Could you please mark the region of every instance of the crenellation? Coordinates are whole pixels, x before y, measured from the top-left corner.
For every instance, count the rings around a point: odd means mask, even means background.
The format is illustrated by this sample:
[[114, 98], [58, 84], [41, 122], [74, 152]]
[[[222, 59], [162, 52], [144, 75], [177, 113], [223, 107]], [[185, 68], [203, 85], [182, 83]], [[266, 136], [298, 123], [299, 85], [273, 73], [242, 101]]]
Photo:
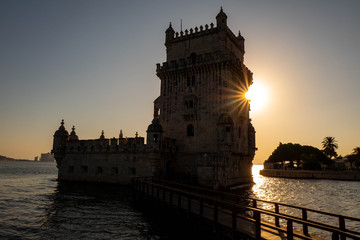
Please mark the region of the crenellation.
[[172, 38], [172, 42], [174, 42], [182, 40], [186, 40], [186, 39], [198, 37], [204, 35], [217, 31], [217, 28], [213, 26], [215, 25], [212, 22], [210, 25], [210, 28], [208, 24], [205, 25], [205, 29], [202, 25], [199, 27], [191, 28], [188, 30], [189, 29], [185, 29], [185, 31], [175, 32], [175, 35], [173, 39]]
[[196, 57], [196, 61], [193, 61], [190, 56], [185, 59], [186, 58], [181, 58], [178, 60], [172, 60], [169, 62], [163, 62], [162, 65], [158, 63], [156, 69], [158, 74], [163, 72], [176, 70], [180, 68], [184, 68], [185, 69], [189, 66], [198, 66], [210, 64], [213, 64], [217, 62], [221, 63], [225, 61], [228, 61], [237, 66], [240, 67], [242, 66], [242, 61], [236, 57], [236, 55], [232, 52], [227, 53], [223, 53], [219, 51], [215, 51], [217, 52], [211, 52], [197, 55]]

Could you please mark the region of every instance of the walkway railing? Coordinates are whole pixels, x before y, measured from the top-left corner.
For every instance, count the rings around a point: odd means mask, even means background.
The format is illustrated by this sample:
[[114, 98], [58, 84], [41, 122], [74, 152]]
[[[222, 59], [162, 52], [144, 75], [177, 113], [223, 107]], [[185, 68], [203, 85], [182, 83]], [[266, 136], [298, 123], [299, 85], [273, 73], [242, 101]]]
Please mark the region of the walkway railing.
[[[165, 203], [181, 208], [183, 205], [182, 201], [187, 201], [187, 205], [186, 210], [190, 213], [194, 213], [194, 209], [197, 208], [196, 214], [203, 218], [205, 209], [211, 209], [212, 213], [211, 219], [215, 225], [220, 224], [231, 228], [234, 234], [243, 230], [239, 228], [238, 220], [245, 221], [254, 226], [253, 231], [244, 233], [251, 235], [257, 239], [261, 239], [263, 228], [273, 229], [279, 232], [287, 235], [287, 239], [291, 240], [295, 237], [302, 239], [314, 239], [309, 233], [309, 227], [321, 230], [330, 233], [332, 239], [339, 239], [343, 240], [347, 238], [354, 239], [360, 239], [360, 232], [346, 228], [346, 221], [355, 221], [360, 223], [360, 219], [358, 218], [335, 214], [307, 208], [281, 203], [253, 198], [243, 197], [232, 193], [224, 192], [162, 180], [156, 179], [133, 179], [133, 185], [137, 192], [144, 194], [149, 197], [154, 198]], [[309, 219], [308, 213], [311, 212], [338, 218], [339, 226], [333, 226], [326, 223]], [[301, 217], [283, 213], [280, 210], [280, 206], [301, 210]], [[231, 219], [231, 224], [219, 221], [219, 216], [220, 210], [222, 214], [228, 214]], [[274, 210], [263, 209], [257, 206], [261, 202], [274, 205]], [[269, 216], [273, 218], [274, 222], [261, 220], [263, 216]], [[298, 224], [302, 225], [302, 231], [294, 230], [294, 224]], [[250, 206], [244, 204], [240, 204], [241, 200], [250, 202]]]

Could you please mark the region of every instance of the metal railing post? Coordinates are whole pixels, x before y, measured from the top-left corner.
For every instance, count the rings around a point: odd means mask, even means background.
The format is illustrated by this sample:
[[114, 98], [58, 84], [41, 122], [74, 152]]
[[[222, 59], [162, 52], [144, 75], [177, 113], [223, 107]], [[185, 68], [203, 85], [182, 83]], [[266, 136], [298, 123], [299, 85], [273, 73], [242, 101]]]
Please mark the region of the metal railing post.
[[335, 231], [334, 231], [332, 235], [332, 240], [339, 240], [339, 233]]
[[[256, 199], [253, 199], [253, 208], [257, 208], [257, 203]], [[253, 212], [253, 217], [255, 220], [255, 212]]]
[[[309, 235], [308, 230], [308, 226], [305, 222], [303, 225], [303, 231], [304, 235], [308, 236]], [[305, 221], [307, 221], [307, 211], [306, 209], [302, 209], [302, 219]]]
[[255, 222], [255, 238], [257, 239], [261, 239], [261, 213], [256, 211], [253, 211], [254, 218]]
[[[280, 227], [279, 218], [277, 215], [275, 218], [275, 225], [278, 227]], [[277, 203], [275, 203], [275, 213], [279, 214], [279, 204]]]
[[293, 221], [290, 219], [288, 219], [287, 222], [287, 240], [293, 240]]
[[[345, 221], [344, 217], [340, 216], [339, 217], [339, 228], [343, 231], [345, 231]], [[340, 234], [340, 238], [341, 240], [345, 240], [346, 238], [347, 237], [342, 234]]]

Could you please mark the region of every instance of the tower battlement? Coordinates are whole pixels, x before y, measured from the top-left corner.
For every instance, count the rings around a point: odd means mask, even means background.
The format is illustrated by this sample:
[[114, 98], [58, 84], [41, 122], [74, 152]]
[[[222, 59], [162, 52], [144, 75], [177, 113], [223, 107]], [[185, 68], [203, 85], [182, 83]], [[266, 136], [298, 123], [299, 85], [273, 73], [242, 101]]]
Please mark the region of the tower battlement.
[[217, 51], [215, 52], [209, 52], [203, 54], [195, 55], [195, 59], [192, 55], [186, 58], [182, 58], [178, 60], [173, 60], [169, 62], [163, 62], [162, 64], [158, 63], [156, 67], [157, 74], [159, 74], [171, 71], [186, 69], [190, 67], [201, 67], [203, 68], [207, 66], [222, 63], [232, 63], [234, 67], [235, 67], [242, 71], [245, 67], [247, 74], [252, 76], [252, 73], [243, 63], [233, 52], [225, 52]]
[[242, 48], [244, 39], [240, 32], [239, 33], [237, 37], [227, 26], [225, 29], [219, 29], [218, 27], [214, 27], [214, 23], [211, 23], [210, 26], [206, 23], [205, 27], [202, 26], [188, 29], [186, 29], [183, 31], [178, 32], [174, 32], [174, 36], [173, 37], [169, 42], [175, 43], [177, 42], [189, 40], [199, 37], [209, 35], [223, 31], [225, 31], [225, 32], [230, 39], [240, 48]]

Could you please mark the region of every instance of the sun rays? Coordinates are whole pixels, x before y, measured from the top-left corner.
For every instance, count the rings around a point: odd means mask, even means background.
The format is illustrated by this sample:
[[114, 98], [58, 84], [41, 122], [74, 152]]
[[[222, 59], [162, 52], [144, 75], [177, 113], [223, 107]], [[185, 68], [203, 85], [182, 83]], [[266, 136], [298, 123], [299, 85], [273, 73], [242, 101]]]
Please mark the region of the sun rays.
[[246, 99], [249, 99], [250, 101], [250, 110], [256, 112], [262, 110], [265, 106], [268, 100], [268, 92], [267, 87], [258, 82], [254, 82], [249, 88], [249, 90], [245, 95]]
[[224, 89], [226, 94], [226, 98], [225, 109], [226, 107], [229, 111], [232, 116], [235, 112], [237, 118], [241, 118], [242, 117], [247, 118], [248, 116], [249, 101], [250, 100], [246, 99], [245, 95], [249, 87], [247, 81], [244, 83], [240, 81], [238, 82], [230, 81], [228, 82], [229, 86]]
[[268, 99], [268, 91], [266, 87], [260, 83], [256, 82], [249, 84], [248, 81], [243, 82], [241, 81], [229, 81], [228, 86], [223, 89], [226, 94], [226, 102], [224, 107], [230, 111], [230, 115], [235, 113], [237, 118], [245, 117], [246, 119], [248, 116], [248, 111], [249, 107], [252, 112], [257, 112], [262, 110], [265, 106]]

